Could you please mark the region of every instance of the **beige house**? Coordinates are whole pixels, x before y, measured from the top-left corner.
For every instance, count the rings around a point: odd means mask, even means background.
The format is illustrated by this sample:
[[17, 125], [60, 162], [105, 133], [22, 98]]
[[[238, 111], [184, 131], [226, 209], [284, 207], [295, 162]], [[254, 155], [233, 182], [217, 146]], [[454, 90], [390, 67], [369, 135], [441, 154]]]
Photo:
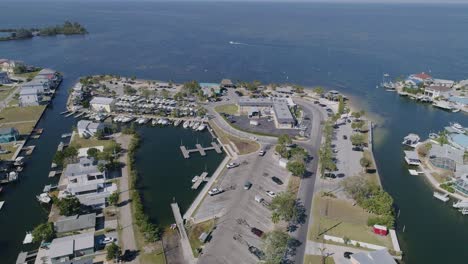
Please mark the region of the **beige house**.
[[91, 109], [98, 112], [105, 112], [109, 113], [113, 110], [115, 102], [116, 101], [112, 98], [104, 97], [94, 97], [90, 102]]

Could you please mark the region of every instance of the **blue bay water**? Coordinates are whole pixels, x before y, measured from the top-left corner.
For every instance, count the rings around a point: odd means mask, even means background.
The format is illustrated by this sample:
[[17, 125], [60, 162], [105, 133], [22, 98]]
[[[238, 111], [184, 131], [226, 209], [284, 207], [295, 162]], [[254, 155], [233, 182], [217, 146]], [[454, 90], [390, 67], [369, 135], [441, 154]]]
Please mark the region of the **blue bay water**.
[[[93, 2], [69, 2], [55, 1], [25, 2], [2, 1], [0, 27], [33, 27], [59, 24], [66, 20], [78, 21], [86, 27], [91, 34], [84, 36], [48, 37], [12, 42], [0, 42], [0, 57], [23, 60], [30, 64], [54, 68], [64, 73], [65, 79], [62, 91], [40, 125], [49, 127], [64, 109], [66, 90], [79, 76], [106, 73], [165, 80], [185, 81], [194, 79], [209, 82], [228, 77], [234, 80], [259, 80], [266, 83], [290, 82], [310, 86], [319, 85], [340, 90], [353, 96], [364, 109], [379, 116], [378, 143], [375, 150], [384, 188], [391, 193], [401, 212], [397, 227], [407, 263], [464, 263], [468, 257], [468, 220], [452, 209], [432, 199], [431, 187], [422, 178], [409, 175], [403, 163], [401, 140], [408, 132], [423, 134], [440, 130], [449, 122], [456, 121], [468, 126], [466, 115], [449, 113], [409, 101], [375, 87], [385, 71], [395, 76], [424, 71], [441, 78], [456, 79], [468, 78], [468, 5], [402, 5], [283, 3], [221, 3], [119, 2], [97, 0]], [[28, 212], [17, 210], [8, 215], [0, 214], [0, 256], [12, 264], [25, 231], [44, 219], [45, 215], [38, 207], [32, 207]], [[60, 133], [68, 132], [72, 122], [67, 120], [40, 140], [39, 154], [44, 154], [44, 164], [33, 161], [27, 179], [19, 183], [16, 189], [39, 193], [44, 183], [33, 177], [44, 178]], [[21, 200], [30, 199], [29, 203], [35, 203], [33, 195], [21, 197], [10, 192], [3, 198], [9, 206], [21, 206]], [[241, 45], [229, 45], [230, 41], [242, 43]], [[12, 219], [20, 219], [17, 225], [12, 224]], [[49, 144], [53, 144], [52, 150], [46, 150]], [[405, 225], [405, 233], [400, 232]]]

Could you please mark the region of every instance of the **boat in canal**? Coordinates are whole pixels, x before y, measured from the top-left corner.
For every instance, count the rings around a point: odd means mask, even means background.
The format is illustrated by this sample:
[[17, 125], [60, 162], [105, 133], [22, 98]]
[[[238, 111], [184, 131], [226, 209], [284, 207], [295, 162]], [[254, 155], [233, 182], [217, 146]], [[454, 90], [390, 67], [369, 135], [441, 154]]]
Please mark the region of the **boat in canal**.
[[182, 121], [180, 120], [175, 120], [173, 124], [176, 128], [177, 127], [180, 125]]
[[51, 199], [49, 195], [47, 194], [49, 193], [41, 193], [41, 194], [36, 196], [37, 200], [42, 203], [49, 204], [51, 201]]
[[197, 131], [201, 131], [205, 130], [206, 126], [204, 123], [201, 123], [197, 129]]
[[198, 126], [199, 128], [200, 123], [198, 122], [194, 123], [194, 125], [192, 127], [193, 130], [197, 130]]
[[438, 199], [444, 202], [446, 202], [450, 199], [448, 195], [448, 194], [441, 193], [436, 191], [436, 192], [433, 193], [433, 196]]
[[452, 206], [460, 211], [463, 215], [467, 215], [468, 213], [468, 200], [460, 200], [456, 202], [452, 204]]
[[0, 210], [1, 210], [5, 202], [4, 201], [0, 201]]
[[189, 121], [187, 119], [185, 122], [184, 120], [183, 127], [185, 129], [187, 129], [189, 125]]
[[404, 137], [402, 144], [409, 147], [414, 148], [420, 143], [420, 139], [419, 135], [412, 133], [411, 133]]
[[155, 126], [157, 124], [158, 120], [159, 119], [155, 118], [151, 121], [152, 126]]

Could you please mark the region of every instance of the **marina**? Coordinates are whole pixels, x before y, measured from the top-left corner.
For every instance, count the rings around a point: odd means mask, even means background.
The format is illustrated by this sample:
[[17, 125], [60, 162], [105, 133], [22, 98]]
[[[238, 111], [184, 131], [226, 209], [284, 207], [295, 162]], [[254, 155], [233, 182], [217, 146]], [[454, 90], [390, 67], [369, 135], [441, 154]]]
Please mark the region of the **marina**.
[[191, 188], [195, 190], [198, 189], [202, 182], [207, 181], [208, 181], [207, 177], [208, 173], [207, 172], [203, 172], [200, 176], [195, 176], [192, 180], [193, 184]]

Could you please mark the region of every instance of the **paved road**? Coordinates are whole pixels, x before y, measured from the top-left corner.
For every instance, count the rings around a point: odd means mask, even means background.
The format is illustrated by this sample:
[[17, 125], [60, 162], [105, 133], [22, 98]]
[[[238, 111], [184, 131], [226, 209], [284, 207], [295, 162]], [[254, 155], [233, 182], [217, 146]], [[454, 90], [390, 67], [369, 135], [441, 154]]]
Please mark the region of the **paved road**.
[[[131, 203], [126, 201], [130, 201], [129, 182], [128, 171], [128, 167], [124, 166], [122, 169], [122, 176], [120, 180], [120, 198], [124, 205], [119, 207], [119, 223], [122, 230], [120, 239], [122, 248], [122, 251], [129, 250], [136, 252], [138, 250], [135, 238], [133, 222], [132, 221]], [[125, 135], [120, 136], [116, 137], [116, 142], [122, 145], [122, 149], [127, 150], [130, 142], [131, 136]], [[126, 165], [127, 162], [127, 154], [126, 152], [120, 157], [119, 161]], [[135, 263], [135, 264], [139, 263], [139, 258], [138, 256], [129, 263]]]
[[296, 254], [294, 257], [294, 263], [303, 263], [307, 239], [308, 227], [312, 223], [311, 216], [311, 207], [318, 164], [318, 149], [319, 151], [322, 135], [322, 127], [321, 123], [326, 117], [325, 111], [317, 106], [312, 104], [312, 102], [305, 99], [295, 98], [293, 99], [300, 105], [307, 116], [311, 117], [311, 134], [309, 140], [305, 142], [298, 142], [300, 146], [306, 149], [313, 159], [307, 166], [307, 171], [310, 172], [309, 176], [303, 179], [300, 186], [297, 197], [303, 204], [305, 208], [307, 217], [306, 222], [298, 227], [298, 229], [291, 235], [302, 243], [296, 250]]
[[370, 252], [365, 250], [361, 249], [335, 245], [318, 243], [314, 241], [307, 241], [306, 250], [306, 255], [322, 255], [322, 251], [325, 256], [332, 257], [336, 264], [349, 264], [352, 262], [348, 259], [344, 258], [343, 254], [346, 252], [358, 253], [359, 252]]

